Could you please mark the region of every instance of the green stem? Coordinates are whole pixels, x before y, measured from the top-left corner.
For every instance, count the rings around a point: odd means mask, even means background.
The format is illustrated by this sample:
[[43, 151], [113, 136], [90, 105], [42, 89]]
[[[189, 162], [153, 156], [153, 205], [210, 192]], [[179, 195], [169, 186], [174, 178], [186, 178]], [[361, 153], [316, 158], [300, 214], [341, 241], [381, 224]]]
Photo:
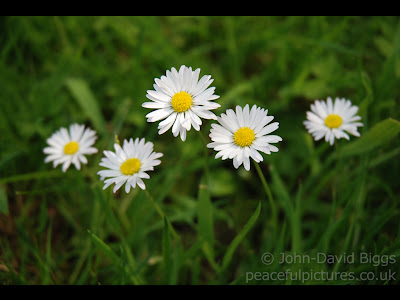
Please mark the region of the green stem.
[[208, 187], [209, 181], [209, 173], [208, 158], [208, 154], [207, 141], [201, 131], [198, 131], [198, 133], [204, 145], [204, 168], [206, 183]]
[[[160, 215], [161, 219], [164, 220], [166, 215], [165, 214], [161, 208], [148, 191], [145, 189], [144, 191], [147, 197], [150, 201], [159, 215]], [[180, 240], [180, 238], [179, 236], [173, 227], [168, 218], [167, 217], [169, 227], [171, 231], [171, 232], [176, 239]]]
[[269, 200], [269, 204], [271, 209], [271, 217], [274, 230], [275, 228], [276, 230], [277, 222], [277, 209], [271, 191], [262, 171], [259, 165], [259, 164], [254, 161], [253, 161], [258, 174], [262, 183], [264, 189], [267, 195]]
[[335, 146], [335, 153], [337, 161], [337, 162], [341, 168], [342, 166], [342, 156], [339, 144], [339, 141], [336, 141]]

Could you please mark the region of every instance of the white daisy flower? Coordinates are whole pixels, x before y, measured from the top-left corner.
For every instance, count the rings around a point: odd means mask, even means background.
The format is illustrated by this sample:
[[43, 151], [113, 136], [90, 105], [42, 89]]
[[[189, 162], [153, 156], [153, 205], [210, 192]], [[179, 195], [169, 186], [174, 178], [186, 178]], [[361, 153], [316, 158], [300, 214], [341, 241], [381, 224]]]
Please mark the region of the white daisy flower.
[[349, 140], [349, 136], [346, 132], [358, 137], [361, 135], [356, 128], [364, 125], [360, 122], [355, 122], [361, 120], [361, 116], [355, 116], [358, 111], [358, 107], [352, 104], [350, 100], [336, 98], [334, 104], [329, 96], [326, 102], [322, 101], [316, 100], [314, 104], [311, 104], [311, 111], [307, 111], [306, 115], [308, 120], [304, 121], [304, 124], [308, 131], [314, 138], [317, 141], [325, 137], [325, 141], [330, 142], [330, 145], [333, 145], [335, 139], [345, 138]]
[[198, 81], [200, 70], [199, 68], [194, 71], [189, 67], [182, 65], [178, 71], [174, 68], [166, 71], [166, 76], [162, 75], [160, 79], [155, 78], [154, 90], [148, 90], [146, 96], [152, 102], [146, 102], [142, 104], [143, 107], [157, 110], [146, 115], [148, 122], [154, 122], [162, 120], [158, 126], [160, 136], [172, 127], [172, 133], [176, 138], [179, 133], [183, 142], [186, 138], [186, 131], [190, 130], [192, 125], [196, 131], [200, 131], [200, 126], [202, 122], [200, 118], [217, 120], [215, 114], [209, 110], [217, 109], [221, 105], [211, 101], [220, 97], [214, 94], [215, 87], [208, 87], [213, 81], [210, 75], [205, 75]]
[[85, 127], [84, 125], [74, 124], [70, 124], [69, 131], [63, 127], [51, 135], [52, 136], [46, 140], [50, 147], [43, 148], [43, 152], [48, 155], [45, 159], [45, 164], [53, 160], [53, 168], [62, 163], [62, 171], [66, 172], [72, 162], [79, 171], [81, 167], [81, 163], [87, 164], [87, 158], [83, 155], [90, 155], [98, 152], [98, 150], [92, 146], [95, 142], [97, 138], [95, 131]]
[[[122, 148], [118, 143], [114, 143], [115, 152], [109, 151], [103, 151], [105, 156], [101, 160], [100, 166], [108, 168], [110, 170], [102, 170], [96, 173], [102, 177], [99, 179], [105, 183], [103, 190], [112, 184], [116, 183], [113, 190], [114, 194], [125, 182], [125, 189], [126, 193], [129, 193], [131, 187], [135, 188], [137, 184], [141, 189], [145, 190], [145, 185], [142, 179], [148, 179], [151, 177], [145, 172], [154, 170], [154, 166], [160, 165], [161, 161], [157, 158], [163, 157], [162, 153], [153, 152], [153, 143], [149, 142], [145, 143], [145, 139], [136, 138], [134, 142], [132, 138], [128, 141], [124, 140]], [[111, 178], [104, 179], [109, 176]]]
[[275, 135], [268, 135], [279, 127], [279, 122], [269, 123], [275, 118], [272, 116], [267, 116], [268, 110], [253, 105], [250, 111], [248, 103], [243, 109], [239, 106], [236, 106], [236, 114], [233, 109], [229, 109], [217, 119], [220, 124], [213, 124], [209, 135], [212, 141], [206, 146], [220, 152], [216, 154], [215, 158], [222, 157], [223, 160], [228, 158], [233, 160], [233, 164], [236, 169], [243, 163], [245, 170], [250, 171], [250, 157], [254, 159], [257, 163], [264, 160], [259, 151], [269, 154], [272, 152], [277, 152], [280, 150], [275, 146], [269, 144], [282, 141], [282, 137]]

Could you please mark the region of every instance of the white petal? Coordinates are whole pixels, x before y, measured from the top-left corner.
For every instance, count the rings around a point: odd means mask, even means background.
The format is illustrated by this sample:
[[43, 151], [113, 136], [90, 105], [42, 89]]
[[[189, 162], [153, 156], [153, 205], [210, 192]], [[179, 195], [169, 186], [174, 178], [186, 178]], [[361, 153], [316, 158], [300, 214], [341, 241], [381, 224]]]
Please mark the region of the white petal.
[[70, 136], [66, 128], [61, 128], [60, 131], [59, 131], [64, 141], [67, 143], [71, 141]]
[[183, 127], [181, 127], [180, 130], [180, 136], [182, 141], [185, 141], [186, 139], [186, 134], [187, 132], [185, 128]]
[[263, 161], [263, 158], [261, 154], [256, 150], [252, 147], [250, 147], [251, 154], [250, 154], [253, 159], [258, 163], [258, 162]]
[[314, 106], [316, 111], [315, 112], [323, 119], [325, 119], [329, 113], [328, 114], [327, 108], [325, 102], [321, 102], [317, 100], [316, 102], [315, 100], [315, 106]]
[[250, 159], [247, 157], [245, 157], [243, 161], [244, 168], [248, 171], [250, 170]]
[[206, 89], [213, 81], [213, 79], [210, 80], [211, 76], [209, 75], [204, 75], [197, 84], [195, 88], [192, 92], [192, 95], [195, 97]]
[[247, 126], [248, 123], [249, 125], [249, 119], [250, 115], [249, 106], [247, 103], [243, 109], [243, 113], [242, 111], [243, 116], [243, 120], [245, 125], [243, 126]]
[[237, 170], [238, 168], [241, 164], [240, 162], [240, 165], [236, 157], [234, 157], [233, 160], [233, 165]]
[[43, 153], [48, 154], [63, 154], [63, 151], [60, 151], [62, 150], [54, 147], [46, 147], [43, 149]]
[[237, 129], [239, 129], [234, 123], [230, 121], [230, 119], [226, 114], [222, 113], [221, 116], [222, 117], [217, 117], [218, 122], [226, 129], [232, 133], [232, 134], [236, 132]]
[[[160, 92], [164, 93], [170, 97], [174, 97], [173, 96], [175, 93], [171, 87], [167, 82], [169, 81], [167, 80], [163, 80], [156, 78], [155, 79], [155, 83], [153, 86], [156, 91], [160, 93]], [[162, 78], [167, 78], [164, 76], [162, 76]]]
[[239, 126], [239, 127], [243, 127], [245, 126], [244, 124], [244, 120], [242, 112], [242, 108], [238, 105], [236, 107], [236, 113], [237, 119]]
[[315, 114], [315, 113], [308, 111], [307, 112], [307, 119], [313, 122], [320, 124], [324, 124], [324, 120], [320, 117]]
[[79, 155], [73, 155], [72, 162], [75, 166], [77, 170], [80, 170], [81, 166], [78, 156]]
[[114, 187], [113, 189], [113, 193], [117, 193], [115, 192], [126, 182], [124, 181], [118, 181], [120, 182], [116, 182]]
[[116, 177], [121, 175], [121, 171], [119, 170], [101, 170], [97, 172], [98, 175], [104, 177]]
[[141, 178], [137, 178], [137, 185], [143, 190], [147, 189], [146, 188], [144, 183], [142, 179]]
[[193, 98], [195, 104], [203, 102], [210, 99], [209, 98], [212, 94], [213, 96], [214, 91], [215, 91], [215, 87], [210, 87], [202, 92], [198, 95]]
[[72, 161], [72, 157], [68, 157], [68, 158], [64, 163], [62, 167], [62, 171], [65, 172], [66, 172], [66, 171], [69, 167]]
[[62, 139], [58, 134], [53, 134], [53, 135], [45, 141], [51, 146], [55, 148], [63, 149], [64, 146], [67, 142]]
[[256, 132], [256, 137], [259, 137], [270, 133], [278, 129], [279, 127], [279, 123], [277, 122], [273, 122], [275, 123], [270, 124], [263, 128], [258, 132]]
[[169, 95], [152, 90], [147, 90], [147, 94], [146, 97], [151, 100], [158, 100], [158, 101], [170, 103], [171, 99], [171, 97]]
[[181, 118], [183, 117], [182, 113], [178, 113], [176, 119], [172, 127], [172, 132], [175, 137], [177, 137], [179, 133], [181, 125]]
[[212, 112], [205, 110], [200, 109], [196, 109], [194, 112], [200, 117], [206, 119], [212, 119], [216, 120], [217, 119], [216, 115]]
[[212, 134], [213, 132], [228, 136], [232, 136], [233, 133], [224, 127], [218, 124], [214, 124], [216, 123], [210, 125], [212, 127], [210, 131]]
[[125, 184], [125, 192], [128, 193], [129, 193], [131, 186], [131, 184], [127, 181]]
[[197, 84], [199, 76], [200, 70], [200, 68], [198, 68], [194, 71], [193, 71], [192, 75], [192, 79], [190, 85], [188, 86], [188, 90], [191, 91], [193, 91], [195, 88]]
[[240, 127], [238, 120], [236, 115], [232, 109], [228, 109], [226, 112], [228, 119], [227, 121], [231, 124], [231, 126], [234, 130], [235, 133]]
[[233, 143], [233, 137], [231, 134], [230, 136], [217, 133], [210, 133], [210, 137], [212, 141], [223, 143]]
[[170, 103], [162, 102], [144, 102], [141, 106], [145, 108], [158, 109], [170, 107]]
[[62, 156], [58, 154], [53, 154], [48, 156], [47, 156], [44, 161], [46, 163], [47, 163], [54, 160], [60, 159]]
[[173, 113], [173, 109], [171, 108], [165, 108], [163, 109], [159, 109], [151, 112], [146, 115], [147, 121], [150, 122], [155, 122], [166, 118]]
[[177, 115], [177, 113], [172, 113], [170, 116], [161, 122], [159, 123], [158, 127], [159, 131], [158, 134], [160, 134], [160, 135], [164, 133], [171, 128], [171, 127], [174, 123], [176, 119]]

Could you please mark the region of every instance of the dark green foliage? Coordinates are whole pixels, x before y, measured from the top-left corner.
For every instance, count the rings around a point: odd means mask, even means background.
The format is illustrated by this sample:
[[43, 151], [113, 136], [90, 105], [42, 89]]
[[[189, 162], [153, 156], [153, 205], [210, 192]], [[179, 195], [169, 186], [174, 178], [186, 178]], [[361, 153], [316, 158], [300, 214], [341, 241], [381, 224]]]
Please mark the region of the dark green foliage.
[[[295, 280], [245, 280], [247, 272], [283, 272], [287, 269], [304, 271], [371, 272], [377, 276], [390, 270], [397, 273], [394, 280], [306, 280], [312, 284], [400, 284], [400, 263], [400, 146], [399, 139], [400, 19], [396, 17], [150, 17], [59, 17], [0, 17], [0, 284], [302, 284]], [[153, 89], [154, 78], [164, 76], [166, 69], [178, 68], [183, 64], [201, 69], [200, 75], [212, 75], [221, 107], [214, 112], [218, 115], [237, 105], [254, 104], [268, 109], [281, 126], [275, 133], [283, 138], [277, 154], [265, 155], [260, 167], [271, 189], [277, 209], [277, 224], [273, 224], [267, 196], [253, 163], [250, 172], [234, 168], [230, 160], [213, 159], [216, 152], [205, 147], [212, 121], [204, 120], [200, 135], [192, 129], [184, 143], [169, 131], [159, 137], [156, 123], [147, 123], [145, 116], [151, 110], [140, 107], [146, 100], [146, 90]], [[155, 168], [146, 182], [147, 192], [136, 189], [126, 195], [123, 188], [113, 195], [111, 187], [103, 191], [97, 173], [103, 150], [112, 148], [116, 134], [120, 140], [143, 136], [155, 144], [155, 151], [164, 153], [161, 165]], [[339, 140], [335, 148], [322, 141], [315, 142], [302, 124], [312, 101], [329, 97], [344, 97], [360, 107], [359, 113], [364, 124], [360, 139]], [[44, 163], [46, 140], [53, 132], [74, 122], [85, 124], [96, 130], [99, 136], [95, 145], [99, 150], [79, 172], [72, 165], [65, 174]], [[365, 253], [394, 259], [395, 263], [351, 263], [265, 264], [260, 260], [267, 251], [277, 257], [282, 253], [316, 256], [320, 253], [337, 255]]]

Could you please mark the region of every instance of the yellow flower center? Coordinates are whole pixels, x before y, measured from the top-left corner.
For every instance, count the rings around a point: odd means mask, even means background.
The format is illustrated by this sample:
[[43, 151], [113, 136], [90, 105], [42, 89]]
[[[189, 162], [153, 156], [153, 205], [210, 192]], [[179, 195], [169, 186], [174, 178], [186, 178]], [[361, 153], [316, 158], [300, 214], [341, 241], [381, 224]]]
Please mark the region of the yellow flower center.
[[64, 146], [64, 153], [68, 155], [71, 155], [78, 151], [79, 147], [79, 144], [77, 142], [73, 141], [72, 141], [68, 143]]
[[243, 147], [251, 145], [255, 138], [255, 135], [253, 130], [248, 127], [240, 127], [234, 134], [234, 140], [235, 144], [241, 147]]
[[121, 172], [125, 175], [133, 175], [133, 174], [138, 172], [141, 166], [141, 165], [140, 161], [136, 158], [132, 158], [128, 159], [124, 162], [121, 164], [120, 168]]
[[187, 93], [183, 91], [177, 93], [172, 97], [171, 104], [173, 109], [177, 112], [184, 112], [188, 110], [191, 107], [192, 103], [192, 97]]
[[325, 119], [325, 125], [329, 127], [330, 128], [336, 128], [340, 127], [342, 123], [342, 119], [339, 115], [335, 114], [329, 114]]

